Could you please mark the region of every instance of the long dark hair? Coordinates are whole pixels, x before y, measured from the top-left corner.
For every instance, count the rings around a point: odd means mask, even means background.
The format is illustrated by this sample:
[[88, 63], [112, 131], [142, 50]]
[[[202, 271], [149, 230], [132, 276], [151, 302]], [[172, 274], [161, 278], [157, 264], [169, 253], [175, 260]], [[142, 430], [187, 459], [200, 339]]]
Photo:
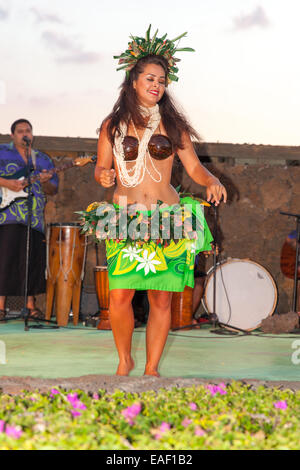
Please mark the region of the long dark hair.
[[[112, 112], [107, 116], [103, 122], [109, 121], [107, 128], [108, 136], [111, 143], [114, 144], [115, 133], [120, 132], [119, 128], [120, 122], [125, 122], [128, 126], [131, 119], [137, 127], [144, 128], [147, 124], [139, 110], [138, 99], [135, 90], [133, 86], [133, 82], [138, 79], [139, 74], [143, 72], [146, 65], [151, 64], [159, 65], [164, 69], [166, 78], [169, 72], [167, 60], [163, 56], [149, 55], [140, 59], [132, 69], [122, 84], [119, 97], [113, 108]], [[201, 140], [199, 136], [189, 123], [183, 114], [178, 111], [174, 103], [166, 89], [159, 103], [158, 102], [163, 125], [166, 130], [168, 136], [172, 142], [175, 151], [183, 148], [182, 137], [183, 132], [187, 132], [192, 137]]]

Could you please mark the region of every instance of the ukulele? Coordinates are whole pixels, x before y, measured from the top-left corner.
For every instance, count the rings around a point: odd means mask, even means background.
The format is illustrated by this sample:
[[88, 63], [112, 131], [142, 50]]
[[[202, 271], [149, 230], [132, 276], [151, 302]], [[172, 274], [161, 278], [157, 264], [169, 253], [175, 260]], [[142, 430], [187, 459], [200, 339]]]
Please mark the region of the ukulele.
[[[288, 236], [285, 241], [282, 247], [280, 260], [280, 264], [281, 270], [284, 275], [289, 278], [294, 279], [295, 274], [296, 254], [296, 239]], [[300, 264], [299, 262], [298, 273], [298, 279], [300, 279]]]
[[[22, 190], [17, 192], [9, 189], [5, 187], [0, 187], [0, 211], [6, 209], [18, 199], [24, 199], [28, 197], [28, 193]], [[71, 162], [69, 162], [61, 167], [54, 168], [48, 171], [49, 173], [54, 174], [76, 166], [82, 167], [91, 162], [95, 162], [98, 156], [94, 155], [95, 156], [89, 156], [79, 157], [75, 159]], [[25, 177], [27, 173], [27, 168], [24, 168], [12, 175], [6, 176], [1, 176], [2, 178], [7, 179], [14, 179], [23, 180], [26, 184], [26, 179]], [[40, 173], [30, 178], [32, 183], [40, 179]]]

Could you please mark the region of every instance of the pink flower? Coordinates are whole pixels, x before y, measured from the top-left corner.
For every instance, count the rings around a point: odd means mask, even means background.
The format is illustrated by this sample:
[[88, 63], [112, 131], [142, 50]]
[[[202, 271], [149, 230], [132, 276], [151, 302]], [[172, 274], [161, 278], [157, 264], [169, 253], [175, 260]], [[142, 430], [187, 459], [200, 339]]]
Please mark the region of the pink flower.
[[284, 401], [279, 401], [274, 403], [274, 406], [275, 408], [284, 410], [287, 409], [287, 404], [286, 400], [282, 400]]
[[52, 398], [56, 395], [61, 393], [57, 390], [58, 389], [53, 388], [54, 389], [51, 389], [50, 393], [50, 397]]
[[194, 411], [197, 410], [197, 406], [196, 403], [192, 402], [189, 404], [190, 409]]
[[205, 431], [203, 429], [198, 426], [195, 429], [195, 435], [200, 437], [204, 435], [205, 435]]
[[219, 385], [208, 385], [207, 388], [211, 393], [212, 396], [216, 395], [217, 393], [221, 393], [219, 394], [223, 395], [227, 394], [226, 387], [224, 383], [220, 383]]
[[0, 432], [4, 432], [4, 427], [5, 423], [4, 420], [0, 420]]
[[171, 427], [169, 423], [163, 422], [162, 423], [159, 429], [160, 429], [161, 432], [165, 432], [171, 429]]
[[171, 428], [170, 424], [163, 421], [160, 427], [154, 434], [155, 439], [160, 439], [164, 433], [170, 430]]
[[181, 424], [182, 424], [182, 426], [186, 428], [187, 427], [192, 423], [192, 420], [187, 418], [188, 417], [185, 417]]
[[72, 394], [68, 394], [67, 396], [67, 400], [72, 404], [76, 401], [78, 400], [78, 394], [76, 393]]
[[87, 409], [86, 405], [82, 402], [80, 400], [76, 400], [78, 401], [75, 401], [72, 405], [74, 409], [79, 409], [83, 410]]
[[121, 412], [124, 417], [130, 425], [132, 425], [134, 424], [134, 420], [139, 413], [141, 412], [141, 408], [142, 408], [140, 403], [136, 403], [131, 406], [125, 409]]
[[76, 417], [81, 416], [81, 412], [75, 410], [71, 410], [71, 413], [73, 417]]
[[98, 400], [99, 399], [99, 395], [96, 393], [93, 394], [93, 399]]
[[75, 409], [79, 409], [84, 410], [87, 408], [85, 404], [78, 399], [78, 397], [77, 393], [73, 393], [75, 394], [69, 394], [67, 395], [67, 399], [71, 405]]
[[22, 430], [16, 427], [8, 425], [6, 425], [5, 431], [6, 435], [13, 438], [18, 439], [20, 438], [22, 434]]
[[78, 400], [78, 401], [75, 402], [73, 406], [75, 406], [73, 407], [79, 409], [83, 410], [87, 409], [86, 405], [82, 402]]

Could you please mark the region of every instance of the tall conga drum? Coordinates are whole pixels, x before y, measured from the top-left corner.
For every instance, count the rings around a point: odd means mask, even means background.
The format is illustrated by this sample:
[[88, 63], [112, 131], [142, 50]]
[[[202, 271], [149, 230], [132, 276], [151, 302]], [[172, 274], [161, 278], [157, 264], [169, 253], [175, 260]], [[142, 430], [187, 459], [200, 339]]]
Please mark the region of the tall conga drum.
[[[193, 320], [193, 290], [190, 286], [186, 286], [183, 292], [173, 292], [172, 298], [171, 309], [171, 330], [178, 328], [184, 327], [192, 324]], [[185, 329], [190, 329], [189, 327]]]
[[96, 291], [99, 304], [100, 314], [100, 319], [96, 329], [106, 330], [110, 330], [111, 326], [109, 316], [109, 293], [108, 272], [106, 266], [96, 266], [94, 269], [94, 275]]
[[80, 304], [81, 286], [84, 274], [86, 251], [86, 236], [81, 233], [81, 225], [78, 223], [50, 223], [47, 228], [47, 256], [46, 279], [46, 320], [50, 320], [52, 312], [54, 296], [55, 300], [56, 319], [59, 326], [65, 326], [68, 324], [69, 314], [72, 307], [73, 314], [73, 322], [76, 326], [78, 322]]

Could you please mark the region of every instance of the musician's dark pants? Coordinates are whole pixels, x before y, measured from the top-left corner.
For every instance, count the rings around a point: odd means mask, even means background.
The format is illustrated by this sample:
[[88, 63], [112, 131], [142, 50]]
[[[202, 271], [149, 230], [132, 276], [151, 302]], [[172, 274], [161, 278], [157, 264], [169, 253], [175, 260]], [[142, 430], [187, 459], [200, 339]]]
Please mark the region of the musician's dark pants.
[[[26, 225], [16, 224], [0, 225], [0, 296], [23, 296], [25, 292], [26, 260], [26, 251], [27, 229]], [[46, 264], [46, 251], [45, 234], [33, 229], [32, 228], [30, 238], [29, 276], [28, 279], [28, 295], [34, 295], [46, 292], [45, 270]]]

